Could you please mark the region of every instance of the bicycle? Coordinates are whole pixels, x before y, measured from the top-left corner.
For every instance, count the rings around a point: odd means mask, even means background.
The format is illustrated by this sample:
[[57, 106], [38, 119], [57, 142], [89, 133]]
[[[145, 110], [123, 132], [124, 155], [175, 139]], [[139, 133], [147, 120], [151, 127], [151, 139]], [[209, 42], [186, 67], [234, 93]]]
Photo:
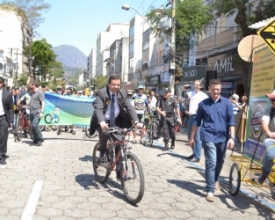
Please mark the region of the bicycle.
[[153, 114], [153, 115], [148, 118], [148, 125], [147, 134], [150, 146], [153, 146], [153, 141], [158, 138], [159, 133], [158, 135], [159, 131], [158, 133], [159, 125], [159, 120], [158, 115]]
[[48, 124], [53, 123], [51, 122], [58, 123], [59, 121], [59, 117], [57, 115], [47, 114], [46, 114], [44, 118], [45, 122]]
[[14, 135], [15, 137], [15, 141], [21, 142], [24, 133], [24, 137], [27, 138], [29, 133], [29, 137], [32, 138], [32, 135], [30, 130], [29, 129], [28, 120], [26, 114], [26, 109], [23, 105], [23, 107], [18, 107], [18, 113], [16, 117], [16, 122]]
[[85, 132], [86, 136], [89, 138], [93, 138], [97, 136], [98, 136], [98, 132], [97, 131], [92, 135], [90, 135], [90, 127], [85, 126], [84, 128], [83, 126], [83, 132]]
[[[109, 136], [109, 141], [104, 155], [107, 159], [105, 163], [100, 162], [100, 153], [99, 149], [100, 145], [99, 143], [96, 144], [93, 151], [93, 167], [95, 175], [97, 181], [103, 184], [107, 181], [112, 171], [114, 171], [116, 166], [117, 177], [121, 182], [122, 187], [124, 194], [129, 202], [133, 204], [140, 202], [143, 197], [144, 193], [145, 183], [143, 169], [138, 157], [130, 152], [131, 147], [129, 146], [130, 140], [130, 132], [136, 128], [123, 129], [115, 127], [109, 129], [109, 134], [114, 133], [122, 134], [122, 141], [112, 141], [112, 137]], [[117, 153], [115, 153], [115, 148], [118, 143], [120, 147]], [[129, 136], [127, 140], [125, 140], [125, 135]], [[134, 183], [134, 186], [130, 185]]]

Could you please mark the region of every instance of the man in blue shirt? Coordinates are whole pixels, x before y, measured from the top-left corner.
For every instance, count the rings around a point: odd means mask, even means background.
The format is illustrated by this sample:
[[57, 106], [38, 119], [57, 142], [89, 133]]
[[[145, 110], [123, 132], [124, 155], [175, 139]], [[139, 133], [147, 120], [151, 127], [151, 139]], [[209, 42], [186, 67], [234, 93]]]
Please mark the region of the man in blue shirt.
[[224, 161], [226, 150], [226, 148], [230, 149], [234, 149], [235, 135], [235, 122], [231, 102], [227, 99], [221, 96], [220, 97], [221, 87], [221, 83], [219, 79], [214, 79], [209, 82], [209, 87], [210, 97], [200, 102], [197, 113], [196, 118], [193, 124], [192, 130], [189, 142], [192, 148], [194, 145], [194, 137], [197, 130], [200, 125], [200, 135], [205, 154], [205, 162], [206, 170], [205, 168], [206, 190], [207, 194], [206, 197], [207, 201], [214, 202], [214, 193], [215, 189], [219, 191], [219, 185], [218, 180]]

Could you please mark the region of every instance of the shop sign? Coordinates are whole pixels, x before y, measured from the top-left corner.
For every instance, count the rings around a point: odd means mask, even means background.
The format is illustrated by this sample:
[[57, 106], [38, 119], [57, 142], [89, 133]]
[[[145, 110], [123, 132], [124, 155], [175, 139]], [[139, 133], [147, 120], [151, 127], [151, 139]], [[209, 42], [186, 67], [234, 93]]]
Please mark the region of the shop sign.
[[218, 71], [216, 72], [219, 73], [226, 72], [230, 72], [234, 71], [233, 64], [232, 60], [233, 60], [232, 56], [228, 57], [223, 60], [216, 60], [214, 67], [214, 70]]
[[192, 66], [194, 67], [189, 67], [183, 68], [183, 77], [182, 77], [184, 82], [188, 82], [187, 81], [191, 82], [195, 80], [200, 80], [205, 77], [205, 75], [206, 67], [204, 66]]
[[184, 72], [184, 77], [187, 78], [192, 77], [196, 77], [198, 73], [196, 69], [195, 69], [193, 70], [192, 70]]
[[156, 76], [152, 76], [150, 79], [150, 83], [154, 84], [158, 84], [159, 82], [159, 75], [154, 75]]

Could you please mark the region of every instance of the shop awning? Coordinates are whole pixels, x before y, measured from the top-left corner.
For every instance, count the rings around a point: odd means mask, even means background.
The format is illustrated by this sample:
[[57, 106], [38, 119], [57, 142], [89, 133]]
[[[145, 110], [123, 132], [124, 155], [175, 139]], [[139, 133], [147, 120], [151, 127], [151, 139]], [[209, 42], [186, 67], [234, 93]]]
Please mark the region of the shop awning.
[[275, 16], [261, 21], [259, 22], [257, 22], [249, 26], [249, 28], [254, 29], [259, 29], [264, 27], [274, 20], [275, 20]]

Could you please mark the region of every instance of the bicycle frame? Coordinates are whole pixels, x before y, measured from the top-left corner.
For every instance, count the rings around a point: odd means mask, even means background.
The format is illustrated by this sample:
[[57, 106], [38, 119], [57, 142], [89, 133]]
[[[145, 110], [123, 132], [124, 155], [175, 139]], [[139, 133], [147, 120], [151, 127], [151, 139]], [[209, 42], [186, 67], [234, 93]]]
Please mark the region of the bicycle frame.
[[[110, 163], [110, 170], [113, 171], [116, 166], [117, 162], [118, 164], [119, 159], [124, 158], [126, 149], [130, 150], [131, 148], [129, 147], [130, 137], [130, 132], [134, 129], [130, 129], [132, 130], [126, 132], [122, 134], [122, 140], [120, 141], [113, 141], [111, 136], [109, 136], [109, 141], [107, 144], [107, 146], [106, 151], [108, 152], [107, 155], [108, 162]], [[120, 149], [117, 154], [117, 156], [115, 156], [115, 149], [118, 144], [120, 145]], [[122, 161], [123, 169], [123, 170], [127, 170], [126, 169], [125, 161]], [[128, 140], [125, 140], [125, 136], [128, 136]], [[111, 155], [111, 158], [108, 157]]]

